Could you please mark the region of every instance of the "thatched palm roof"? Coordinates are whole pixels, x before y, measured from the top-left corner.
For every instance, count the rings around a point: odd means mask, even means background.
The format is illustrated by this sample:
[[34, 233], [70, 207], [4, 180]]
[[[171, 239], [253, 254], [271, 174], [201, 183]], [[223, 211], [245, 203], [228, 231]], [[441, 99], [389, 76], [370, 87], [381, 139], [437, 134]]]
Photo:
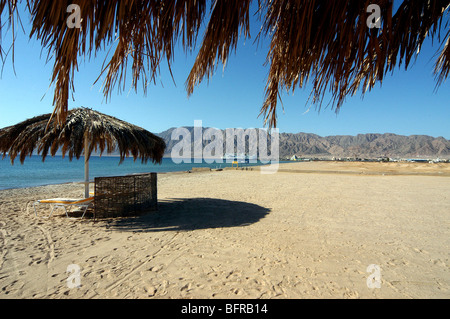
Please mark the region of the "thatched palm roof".
[[[342, 106], [346, 96], [354, 94], [360, 90], [364, 93], [383, 80], [386, 74], [401, 66], [407, 67], [427, 37], [431, 37], [442, 45], [435, 66], [437, 85], [448, 77], [450, 66], [450, 33], [448, 21], [442, 18], [449, 15], [449, 0], [403, 0], [397, 12], [393, 15], [393, 0], [258, 0], [258, 12], [262, 26], [259, 36], [266, 37], [270, 40], [270, 50], [267, 57], [269, 68], [266, 90], [266, 98], [261, 111], [269, 125], [276, 125], [276, 111], [280, 96], [283, 91], [305, 86], [308, 79], [313, 83], [312, 102], [320, 107], [325, 93], [331, 91], [336, 109]], [[109, 96], [114, 87], [125, 85], [124, 80], [130, 58], [132, 62], [132, 76], [134, 89], [141, 81], [145, 92], [148, 81], [154, 81], [159, 71], [159, 64], [165, 59], [170, 66], [173, 61], [176, 44], [179, 40], [187, 51], [195, 46], [202, 23], [208, 22], [198, 55], [186, 83], [188, 94], [192, 94], [195, 86], [214, 72], [219, 62], [226, 63], [229, 54], [235, 50], [239, 36], [250, 37], [250, 18], [252, 0], [166, 0], [162, 1], [126, 0], [26, 0], [33, 22], [31, 36], [35, 36], [55, 59], [52, 80], [55, 85], [54, 105], [57, 118], [62, 124], [67, 114], [68, 99], [73, 87], [74, 73], [77, 69], [79, 56], [85, 57], [109, 47], [116, 47], [110, 60], [105, 62], [104, 95]], [[82, 19], [81, 28], [68, 29], [66, 23], [68, 16], [66, 9], [72, 3], [79, 4]], [[367, 9], [370, 4], [378, 4], [381, 9], [381, 29], [369, 29], [367, 25]], [[9, 11], [10, 22], [14, 22], [15, 5], [21, 0], [0, 0], [0, 12]], [[442, 26], [448, 31], [441, 35]]]
[[144, 163], [150, 160], [156, 163], [160, 163], [164, 153], [166, 145], [163, 139], [141, 128], [118, 119], [86, 108], [79, 108], [68, 111], [66, 124], [62, 126], [56, 125], [54, 120], [47, 129], [47, 125], [51, 117], [51, 113], [32, 118], [15, 125], [0, 130], [0, 152], [4, 159], [7, 152], [12, 163], [18, 155], [22, 164], [27, 156], [31, 156], [35, 150], [45, 159], [48, 154], [55, 156], [60, 149], [64, 157], [67, 153], [71, 161], [74, 157], [79, 159], [84, 153], [87, 142], [87, 161], [94, 150], [101, 154], [119, 151], [121, 163], [127, 156], [132, 156], [135, 160], [140, 159]]

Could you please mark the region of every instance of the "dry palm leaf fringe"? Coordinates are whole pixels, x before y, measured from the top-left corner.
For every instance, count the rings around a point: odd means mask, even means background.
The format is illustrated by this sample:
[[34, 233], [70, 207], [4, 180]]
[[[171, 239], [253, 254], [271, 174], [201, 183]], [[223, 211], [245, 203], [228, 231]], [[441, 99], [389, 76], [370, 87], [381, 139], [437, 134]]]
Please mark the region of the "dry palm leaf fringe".
[[[403, 0], [398, 10], [393, 14], [393, 0], [253, 0], [166, 0], [162, 1], [124, 0], [95, 1], [91, 0], [24, 0], [30, 12], [33, 24], [30, 36], [38, 39], [54, 60], [52, 81], [55, 85], [54, 106], [54, 116], [61, 126], [67, 116], [69, 97], [74, 90], [73, 80], [78, 64], [78, 58], [90, 56], [108, 47], [116, 47], [109, 61], [105, 61], [103, 70], [98, 79], [104, 75], [104, 95], [109, 98], [115, 86], [120, 91], [125, 88], [127, 72], [131, 58], [132, 87], [137, 90], [140, 81], [145, 95], [148, 83], [156, 80], [161, 62], [166, 60], [171, 70], [176, 44], [180, 41], [185, 51], [191, 51], [195, 47], [201, 26], [206, 22], [206, 29], [194, 64], [186, 82], [187, 95], [192, 94], [196, 86], [213, 75], [219, 63], [225, 65], [230, 54], [235, 51], [240, 37], [250, 38], [250, 9], [256, 7], [262, 21], [260, 36], [267, 37], [270, 41], [267, 63], [269, 67], [264, 103], [260, 111], [269, 127], [276, 127], [276, 111], [282, 92], [305, 87], [308, 81], [312, 81], [311, 102], [320, 108], [326, 93], [331, 92], [333, 106], [339, 110], [347, 96], [356, 94], [360, 89], [363, 95], [397, 67], [408, 67], [427, 37], [438, 40], [441, 44], [442, 51], [438, 53], [434, 70], [438, 87], [448, 77], [450, 66], [450, 32], [446, 31], [445, 37], [441, 37], [441, 29], [449, 30], [449, 0]], [[370, 4], [378, 4], [381, 9], [381, 29], [369, 29], [367, 25], [368, 14], [367, 9]], [[67, 8], [71, 3], [79, 5], [82, 19], [80, 29], [67, 27]], [[0, 13], [6, 12], [12, 24], [19, 0], [0, 0]]]

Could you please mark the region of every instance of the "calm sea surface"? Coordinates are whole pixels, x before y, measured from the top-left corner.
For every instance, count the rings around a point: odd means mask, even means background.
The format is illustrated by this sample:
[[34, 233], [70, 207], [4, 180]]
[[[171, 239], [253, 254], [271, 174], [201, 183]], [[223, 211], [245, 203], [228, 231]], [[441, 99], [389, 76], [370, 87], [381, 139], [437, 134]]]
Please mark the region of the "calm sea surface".
[[[21, 188], [63, 183], [80, 182], [84, 181], [84, 158], [82, 157], [78, 160], [69, 161], [69, 159], [61, 156], [49, 157], [43, 162], [40, 156], [27, 157], [23, 165], [20, 162], [17, 157], [13, 166], [7, 156], [4, 160], [0, 160], [0, 189]], [[89, 176], [91, 181], [96, 177], [119, 176], [137, 173], [187, 171], [195, 167], [223, 168], [232, 166], [224, 161], [222, 162], [209, 164], [205, 162], [201, 163], [186, 163], [176, 164], [169, 158], [164, 158], [161, 164], [154, 164], [150, 162], [143, 164], [138, 160], [135, 163], [132, 158], [128, 158], [119, 166], [119, 157], [91, 157], [89, 164], [90, 173]], [[260, 164], [240, 164], [240, 166], [248, 166], [261, 165]]]

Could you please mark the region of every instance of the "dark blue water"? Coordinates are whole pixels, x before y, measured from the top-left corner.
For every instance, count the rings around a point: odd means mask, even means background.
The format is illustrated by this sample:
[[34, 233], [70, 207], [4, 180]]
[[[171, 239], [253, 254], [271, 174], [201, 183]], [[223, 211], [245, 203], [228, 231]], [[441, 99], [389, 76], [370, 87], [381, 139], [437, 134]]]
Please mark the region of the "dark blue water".
[[[71, 161], [67, 158], [63, 159], [62, 156], [47, 157], [44, 163], [39, 155], [26, 158], [23, 166], [17, 158], [13, 166], [8, 157], [0, 161], [0, 189], [23, 188], [28, 187], [75, 182], [82, 182], [84, 179], [84, 158]], [[92, 181], [95, 177], [118, 176], [139, 173], [188, 171], [195, 167], [225, 168], [232, 165], [221, 160], [217, 163], [209, 164], [205, 162], [201, 163], [187, 163], [176, 164], [169, 158], [164, 158], [161, 164], [154, 164], [150, 162], [143, 164], [139, 161], [134, 162], [132, 158], [128, 158], [119, 166], [119, 157], [91, 157], [89, 164], [89, 176]], [[248, 166], [261, 165], [254, 162], [253, 164], [240, 164], [240, 166]]]

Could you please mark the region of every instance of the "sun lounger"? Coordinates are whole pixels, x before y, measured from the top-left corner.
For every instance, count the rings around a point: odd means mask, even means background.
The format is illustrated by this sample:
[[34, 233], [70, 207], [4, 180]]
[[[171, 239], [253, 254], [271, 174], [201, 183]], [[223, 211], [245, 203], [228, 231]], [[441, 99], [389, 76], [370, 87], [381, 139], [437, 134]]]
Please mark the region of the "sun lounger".
[[60, 207], [64, 209], [68, 218], [70, 210], [74, 207], [78, 207], [82, 209], [82, 214], [81, 218], [83, 218], [88, 208], [92, 208], [94, 221], [98, 218], [104, 218], [127, 217], [136, 216], [143, 213], [157, 210], [157, 173], [146, 173], [133, 175], [110, 177], [99, 177], [95, 178], [95, 191], [89, 193], [90, 197], [85, 199], [61, 198], [44, 199], [33, 202], [34, 209], [36, 217], [38, 216], [36, 208], [37, 204], [48, 204], [52, 205], [50, 214], [46, 218], [50, 218], [56, 208]]
[[57, 198], [50, 199], [38, 200], [33, 204], [36, 217], [37, 217], [36, 204], [48, 204], [53, 205], [51, 212], [49, 216], [43, 218], [50, 218], [57, 207], [61, 207], [65, 209], [66, 215], [68, 218], [69, 216], [68, 214], [73, 207], [78, 207], [84, 210], [81, 218], [83, 218], [88, 208], [92, 205], [94, 201], [94, 197], [88, 197], [90, 198], [82, 199]]

